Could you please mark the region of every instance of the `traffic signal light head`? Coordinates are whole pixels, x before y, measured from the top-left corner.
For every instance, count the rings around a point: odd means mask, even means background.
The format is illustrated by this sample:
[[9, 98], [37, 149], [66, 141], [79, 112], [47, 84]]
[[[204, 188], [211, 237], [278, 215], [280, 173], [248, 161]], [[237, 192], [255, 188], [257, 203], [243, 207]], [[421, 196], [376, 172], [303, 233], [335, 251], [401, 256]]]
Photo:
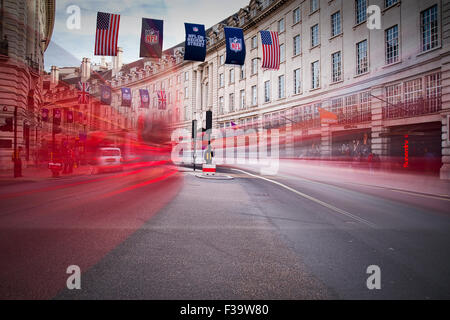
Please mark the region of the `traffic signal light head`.
[[206, 130], [208, 130], [212, 129], [212, 111], [208, 110], [210, 111], [206, 111]]

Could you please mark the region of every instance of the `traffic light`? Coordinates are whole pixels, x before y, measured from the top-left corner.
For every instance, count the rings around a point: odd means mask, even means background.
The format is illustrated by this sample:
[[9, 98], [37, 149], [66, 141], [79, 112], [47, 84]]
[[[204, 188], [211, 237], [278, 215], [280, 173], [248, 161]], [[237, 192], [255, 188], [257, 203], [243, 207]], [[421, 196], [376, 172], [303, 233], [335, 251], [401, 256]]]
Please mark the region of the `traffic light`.
[[12, 132], [13, 130], [13, 118], [11, 117], [7, 117], [9, 118], [5, 118], [5, 124], [1, 126], [0, 127], [0, 131], [7, 131]]
[[206, 130], [208, 130], [212, 129], [212, 111], [210, 110], [208, 111], [206, 111]]

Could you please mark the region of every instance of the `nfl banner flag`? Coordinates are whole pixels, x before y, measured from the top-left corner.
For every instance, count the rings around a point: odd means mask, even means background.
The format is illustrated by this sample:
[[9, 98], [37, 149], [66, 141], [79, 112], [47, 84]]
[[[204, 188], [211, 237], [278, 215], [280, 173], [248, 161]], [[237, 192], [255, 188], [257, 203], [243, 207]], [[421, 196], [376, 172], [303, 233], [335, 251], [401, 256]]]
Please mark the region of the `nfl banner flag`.
[[61, 110], [58, 108], [54, 109], [53, 110], [53, 124], [56, 125], [60, 125], [61, 123]]
[[121, 106], [125, 106], [130, 107], [131, 105], [132, 98], [131, 95], [131, 89], [129, 88], [121, 88], [122, 96], [122, 102]]
[[41, 118], [43, 122], [48, 122], [49, 114], [49, 109], [42, 109], [42, 114]]
[[101, 85], [101, 103], [106, 105], [110, 105], [111, 103], [111, 87], [106, 85]]
[[109, 56], [117, 56], [117, 47], [119, 30], [120, 16], [121, 15], [99, 12], [97, 12], [97, 21], [95, 43], [95, 50], [94, 55]]
[[161, 58], [162, 54], [163, 40], [163, 20], [159, 20], [144, 18], [142, 18], [141, 40], [140, 47], [140, 57]]
[[140, 107], [143, 108], [149, 108], [149, 94], [147, 89], [139, 89], [139, 90], [141, 101]]
[[246, 52], [245, 45], [243, 30], [241, 28], [225, 27], [224, 30], [226, 42], [226, 59], [225, 64], [230, 64], [243, 65], [245, 61]]
[[157, 92], [158, 96], [158, 109], [163, 110], [167, 109], [166, 108], [167, 101], [166, 96], [166, 94], [164, 90], [160, 90]]
[[262, 47], [263, 51], [262, 68], [267, 69], [271, 69], [278, 70], [280, 66], [280, 47], [279, 43], [278, 32], [266, 31], [260, 31]]
[[66, 116], [66, 123], [73, 123], [73, 111], [69, 110], [65, 110]]
[[184, 60], [199, 61], [204, 62], [206, 55], [206, 40], [205, 27], [204, 25], [196, 24], [185, 23], [186, 38], [185, 39], [185, 47]]

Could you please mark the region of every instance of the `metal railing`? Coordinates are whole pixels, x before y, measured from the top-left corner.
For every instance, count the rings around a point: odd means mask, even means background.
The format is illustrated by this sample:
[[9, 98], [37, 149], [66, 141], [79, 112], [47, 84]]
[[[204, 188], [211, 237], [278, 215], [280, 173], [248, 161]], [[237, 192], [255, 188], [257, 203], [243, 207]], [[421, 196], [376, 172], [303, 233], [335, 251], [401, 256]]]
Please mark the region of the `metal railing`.
[[440, 96], [435, 98], [427, 99], [420, 99], [416, 101], [406, 103], [404, 102], [396, 104], [388, 104], [383, 107], [383, 119], [394, 119], [399, 118], [419, 116], [439, 112], [442, 108], [442, 101]]

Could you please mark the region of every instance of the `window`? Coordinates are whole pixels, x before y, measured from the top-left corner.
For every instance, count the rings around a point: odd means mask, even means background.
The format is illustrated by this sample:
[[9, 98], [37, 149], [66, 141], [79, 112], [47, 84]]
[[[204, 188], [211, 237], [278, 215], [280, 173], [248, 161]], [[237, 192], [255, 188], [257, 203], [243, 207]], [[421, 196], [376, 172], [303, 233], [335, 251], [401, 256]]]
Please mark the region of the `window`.
[[316, 46], [319, 44], [319, 27], [317, 23], [316, 25], [312, 26], [311, 29], [311, 47], [315, 47]]
[[257, 36], [253, 36], [255, 37], [252, 37], [251, 42], [251, 48], [253, 49], [257, 48], [258, 44], [257, 43]]
[[285, 97], [285, 77], [284, 75], [280, 75], [278, 78], [278, 98], [280, 99]]
[[385, 50], [385, 58], [386, 64], [390, 64], [398, 61], [399, 59], [399, 45], [398, 30], [398, 26], [396, 25], [385, 31], [385, 41], [386, 45]]
[[341, 70], [342, 66], [341, 59], [341, 51], [332, 54], [332, 82], [337, 82], [341, 80], [341, 76], [342, 72]]
[[293, 86], [294, 84], [293, 93], [295, 94], [299, 94], [301, 91], [301, 77], [300, 68], [295, 70], [294, 69], [293, 80]]
[[177, 84], [180, 84], [181, 82], [181, 76], [179, 75], [177, 75]]
[[296, 35], [293, 39], [293, 55], [295, 56], [301, 53], [301, 48], [300, 35]]
[[252, 66], [251, 70], [252, 74], [253, 75], [257, 73], [257, 64], [258, 62], [256, 58], [252, 59]]
[[301, 13], [300, 8], [296, 8], [295, 10], [294, 8], [293, 15], [293, 24], [299, 23], [301, 20]]
[[184, 95], [185, 99], [189, 98], [189, 89], [190, 88], [186, 87], [184, 89]]
[[356, 20], [356, 24], [359, 24], [365, 21], [366, 19], [367, 1], [368, 0], [356, 0], [355, 3], [355, 10]]
[[270, 100], [270, 81], [268, 80], [269, 81], [265, 81], [264, 86], [264, 95], [265, 99], [264, 100], [265, 102], [269, 102]]
[[252, 91], [252, 106], [256, 106], [257, 104], [257, 87], [255, 84], [254, 87], [253, 85], [251, 89]]
[[318, 11], [319, 5], [318, 0], [310, 0], [310, 11], [311, 13], [316, 11], [317, 9]]
[[437, 73], [426, 76], [425, 79], [426, 89], [427, 107], [430, 113], [431, 112], [435, 112], [441, 110], [441, 75], [440, 73]]
[[231, 84], [235, 82], [235, 74], [234, 69], [230, 69], [232, 70], [229, 70], [229, 83]]
[[286, 20], [282, 19], [278, 21], [278, 33], [281, 33], [285, 31], [285, 21]]
[[230, 93], [232, 94], [229, 94], [229, 112], [234, 112], [235, 103], [234, 99], [235, 101], [234, 93]]
[[385, 0], [385, 8], [387, 8], [399, 2], [397, 1], [399, 0]]
[[356, 44], [356, 48], [357, 52], [356, 51], [357, 61], [356, 72], [358, 75], [364, 73], [368, 71], [368, 67], [367, 48], [367, 39]]
[[437, 4], [424, 11], [421, 14], [421, 24], [422, 46], [422, 51], [426, 51], [434, 48], [438, 46], [438, 21]]
[[332, 37], [337, 35], [341, 33], [341, 22], [340, 11], [339, 11], [331, 15], [331, 35]]
[[223, 65], [224, 63], [224, 55], [221, 55], [220, 58], [220, 65]]
[[388, 86], [385, 88], [386, 94], [386, 99], [389, 105], [395, 105], [401, 103], [402, 99], [402, 97], [401, 84], [395, 84], [393, 85]]
[[222, 96], [220, 97], [219, 98], [219, 114], [224, 114], [224, 97]]
[[319, 61], [316, 61], [311, 64], [311, 78], [312, 82], [311, 84], [311, 88], [314, 89], [318, 88], [320, 84], [319, 79]]
[[241, 65], [240, 68], [240, 80], [245, 79], [245, 65]]
[[224, 82], [224, 74], [222, 73], [220, 74], [219, 75], [219, 87], [224, 87], [225, 83]]
[[422, 98], [422, 78], [418, 78], [404, 83], [404, 100], [406, 107], [407, 105], [416, 103], [418, 100]]
[[185, 81], [189, 81], [189, 72], [185, 72]]
[[284, 44], [280, 44], [280, 62], [284, 62], [285, 60], [285, 46]]
[[245, 109], [245, 90], [240, 90], [240, 107], [241, 111], [243, 109]]

